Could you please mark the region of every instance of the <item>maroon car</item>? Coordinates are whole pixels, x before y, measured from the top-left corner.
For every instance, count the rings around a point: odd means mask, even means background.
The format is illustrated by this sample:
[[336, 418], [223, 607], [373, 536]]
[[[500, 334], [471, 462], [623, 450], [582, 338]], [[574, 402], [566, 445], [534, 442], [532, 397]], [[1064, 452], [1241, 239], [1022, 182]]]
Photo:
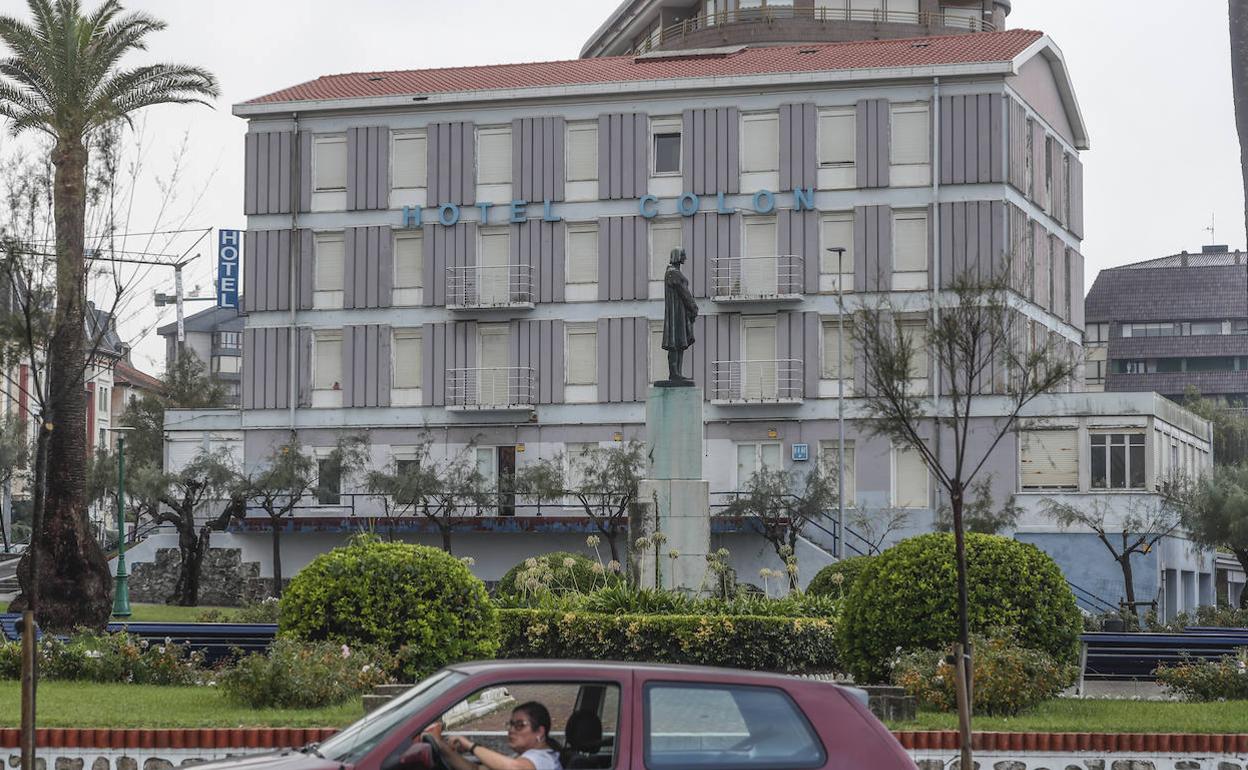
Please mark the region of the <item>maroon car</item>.
[[447, 765], [435, 746], [420, 737], [428, 727], [442, 720], [446, 734], [466, 735], [475, 743], [507, 752], [506, 726], [514, 706], [527, 701], [540, 701], [552, 713], [552, 734], [562, 745], [562, 767], [626, 770], [802, 770], [820, 768], [843, 770], [914, 770], [915, 765], [889, 731], [868, 710], [860, 693], [825, 682], [737, 670], [653, 664], [570, 661], [494, 661], [459, 664], [445, 668], [318, 746], [277, 755], [253, 756], [217, 765], [250, 770], [440, 770]]

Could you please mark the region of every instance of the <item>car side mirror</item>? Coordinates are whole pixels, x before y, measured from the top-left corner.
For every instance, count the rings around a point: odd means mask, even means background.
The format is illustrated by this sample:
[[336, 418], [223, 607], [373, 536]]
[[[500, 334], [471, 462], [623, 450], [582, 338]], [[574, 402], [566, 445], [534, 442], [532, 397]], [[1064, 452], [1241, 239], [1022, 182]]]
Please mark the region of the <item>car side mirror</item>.
[[423, 741], [414, 741], [400, 756], [393, 770], [432, 770], [435, 766], [433, 754], [434, 749], [432, 745]]

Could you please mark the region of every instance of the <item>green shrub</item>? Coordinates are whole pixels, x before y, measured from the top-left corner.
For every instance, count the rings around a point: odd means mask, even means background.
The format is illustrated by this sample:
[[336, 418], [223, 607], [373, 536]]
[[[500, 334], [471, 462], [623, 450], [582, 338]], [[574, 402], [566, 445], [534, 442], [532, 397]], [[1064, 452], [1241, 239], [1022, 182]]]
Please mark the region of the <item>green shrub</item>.
[[1174, 666], [1159, 666], [1154, 673], [1157, 681], [1172, 694], [1191, 701], [1248, 700], [1248, 651], [1241, 650], [1238, 655], [1223, 657], [1217, 661], [1189, 660]]
[[[101, 634], [85, 632], [63, 640], [47, 634], [38, 643], [36, 650], [40, 678], [52, 680], [169, 685], [197, 685], [204, 676], [203, 666], [204, 656], [200, 651], [191, 652], [187, 646], [174, 644], [154, 644], [123, 633]], [[20, 641], [0, 644], [0, 679], [18, 679], [20, 675]]]
[[249, 654], [218, 673], [217, 683], [229, 700], [253, 708], [317, 708], [336, 704], [393, 680], [387, 672], [397, 665], [381, 647], [352, 647], [331, 642], [304, 642], [290, 638], [277, 638], [266, 654]]
[[502, 630], [501, 657], [640, 661], [707, 665], [782, 672], [821, 672], [837, 670], [836, 645], [833, 621], [825, 618], [683, 615], [623, 615], [524, 609], [501, 610]]
[[844, 597], [850, 588], [871, 560], [873, 556], [853, 556], [826, 566], [819, 570], [811, 581], [805, 593], [817, 596], [823, 596], [839, 599]]
[[707, 615], [785, 617], [833, 617], [837, 609], [836, 602], [828, 598], [798, 593], [776, 598], [753, 593], [740, 593], [729, 599], [702, 597], [660, 589], [643, 589], [620, 585], [600, 589], [587, 593], [548, 594], [528, 597], [500, 596], [499, 605], [505, 608], [528, 608], [554, 611], [638, 615]]
[[[841, 659], [858, 682], [885, 682], [897, 650], [938, 649], [957, 639], [956, 572], [953, 535], [936, 533], [907, 539], [872, 559], [855, 581], [842, 605], [839, 629]], [[1034, 546], [999, 536], [967, 534], [969, 621], [972, 633], [990, 634], [999, 629], [1013, 629], [1022, 644], [1046, 653], [1063, 665], [1076, 661], [1082, 620], [1074, 598], [1056, 562]]]
[[318, 556], [293, 578], [281, 601], [279, 633], [301, 639], [352, 645], [377, 645], [398, 657], [404, 676], [420, 678], [451, 662], [492, 657], [498, 645], [498, 615], [481, 581], [471, 574], [466, 564], [440, 549], [363, 537], [354, 539], [349, 545]]
[[274, 624], [279, 622], [280, 614], [280, 601], [274, 597], [269, 597], [257, 602], [249, 602], [242, 605], [229, 622], [263, 624]]
[[[1045, 653], [1019, 646], [1012, 638], [973, 639], [973, 709], [975, 713], [997, 716], [1012, 716], [1056, 696], [1074, 681], [1077, 672], [1073, 666], [1059, 663]], [[956, 679], [952, 665], [946, 660], [953, 650], [949, 649], [943, 651], [919, 650], [903, 654], [894, 667], [892, 673], [893, 683], [906, 689], [909, 694], [915, 697], [921, 709], [950, 712], [956, 710]]]
[[1175, 633], [1182, 633], [1187, 626], [1200, 626], [1226, 628], [1248, 628], [1248, 609], [1225, 606], [1218, 607], [1210, 606], [1202, 606], [1197, 608], [1194, 614], [1183, 613], [1178, 615], [1169, 623], [1162, 625], [1158, 623], [1153, 630]]
[[623, 581], [619, 573], [607, 569], [601, 564], [583, 555], [564, 551], [558, 551], [526, 559], [512, 567], [499, 581], [496, 591], [499, 596], [521, 601], [532, 600], [537, 604], [543, 596], [585, 593], [601, 588], [621, 585]]

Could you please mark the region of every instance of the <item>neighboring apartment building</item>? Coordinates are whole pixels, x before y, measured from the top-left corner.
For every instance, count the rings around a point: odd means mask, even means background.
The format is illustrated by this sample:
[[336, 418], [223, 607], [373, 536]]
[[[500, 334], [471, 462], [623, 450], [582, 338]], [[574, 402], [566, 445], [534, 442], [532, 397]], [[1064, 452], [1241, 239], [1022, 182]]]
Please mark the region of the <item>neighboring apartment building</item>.
[[1086, 375], [1089, 390], [1124, 391], [1153, 391], [1180, 401], [1188, 388], [1196, 388], [1201, 394], [1240, 408], [1248, 405], [1248, 255], [1220, 246], [1204, 246], [1199, 254], [1187, 252], [1103, 270], [1098, 275], [1087, 298], [1085, 340], [1087, 354]]
[[[960, 272], [1010, 276], [1010, 308], [1031, 345], [1048, 341], [1078, 357], [1083, 331], [1082, 166], [1087, 136], [1060, 51], [1044, 34], [1025, 30], [827, 44], [816, 41], [946, 30], [933, 16], [901, 21], [886, 14], [972, 8], [976, 29], [1000, 26], [1009, 3], [877, 3], [882, 16], [838, 22], [798, 13], [787, 21], [800, 45], [724, 46], [546, 63], [327, 76], [235, 106], [247, 121], [242, 412], [170, 413], [170, 455], [189, 456], [195, 448], [235, 440], [249, 468], [292, 435], [321, 456], [345, 433], [368, 433], [376, 468], [409, 458], [419, 430], [433, 430], [442, 452], [472, 451], [483, 474], [498, 482], [525, 462], [644, 435], [646, 386], [666, 373], [660, 345], [663, 272], [672, 248], [687, 249], [686, 273], [701, 310], [686, 368], [705, 392], [707, 477], [715, 494], [739, 489], [754, 470], [836, 458], [838, 392], [847, 395], [846, 495], [854, 506], [910, 509], [909, 533], [931, 529], [939, 498], [920, 458], [871, 433], [861, 403], [863, 369], [852, 345], [837, 346], [839, 291], [847, 313], [886, 299], [903, 306], [906, 333], [921, 334], [936, 296]], [[1049, 433], [1044, 419], [998, 446], [989, 469], [998, 498], [1035, 490], [1148, 496], [1166, 435], [1189, 447], [1191, 468], [1205, 467], [1210, 457], [1208, 425], [1149, 397], [1069, 395], [1043, 402], [1064, 421]], [[504, 499], [457, 536], [456, 554], [475, 556], [478, 574], [493, 580], [522, 557], [560, 547], [579, 549], [591, 526], [569, 509]], [[297, 536], [283, 538], [288, 572], [378, 517], [382, 505], [347, 478], [336, 503], [300, 508]], [[634, 47], [630, 31], [650, 14], [692, 4], [629, 0], [585, 47], [589, 55]], [[712, 530], [746, 580], [774, 561], [748, 524], [716, 519]], [[267, 522], [257, 517], [232, 536], [268, 571]], [[716, 34], [750, 34], [757, 17], [715, 17]], [[803, 546], [804, 578], [828, 560], [826, 540]], [[942, 391], [926, 356], [915, 370], [916, 387]], [[1212, 559], [1185, 556], [1181, 570], [1212, 575]], [[436, 543], [425, 522], [406, 521], [407, 537]], [[1054, 530], [1032, 515], [1025, 525], [1041, 535]], [[986, 397], [986, 414], [1005, 408], [1004, 398]], [[984, 390], [1001, 390], [1005, 373], [996, 372]], [[1155, 563], [1155, 585], [1173, 566]], [[1041, 466], [1061, 467], [1051, 485]], [[1095, 568], [1075, 562], [1075, 578]], [[845, 247], [843, 264], [827, 250]], [[986, 443], [986, 423], [971, 440]]]
[[[241, 398], [242, 340], [244, 320], [236, 309], [211, 307], [183, 319], [185, 349], [193, 352], [204, 364], [213, 379], [222, 384], [225, 390], [226, 405], [239, 406]], [[176, 321], [158, 328], [156, 332], [166, 339], [166, 370], [176, 361], [179, 353]]]

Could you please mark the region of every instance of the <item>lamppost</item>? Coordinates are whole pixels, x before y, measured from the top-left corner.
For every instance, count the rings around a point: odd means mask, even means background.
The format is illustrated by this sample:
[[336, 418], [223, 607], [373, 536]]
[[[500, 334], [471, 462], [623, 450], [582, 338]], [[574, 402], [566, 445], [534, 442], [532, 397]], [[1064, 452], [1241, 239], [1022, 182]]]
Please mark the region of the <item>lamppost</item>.
[[843, 348], [844, 343], [843, 324], [844, 316], [843, 293], [843, 258], [846, 248], [839, 246], [833, 246], [826, 249], [836, 254], [838, 263], [837, 280], [838, 321], [837, 334], [838, 428], [838, 460], [837, 469], [838, 491], [838, 515], [837, 526], [838, 536], [835, 543], [835, 558], [844, 559], [845, 523], [844, 474], [844, 455], [845, 447], [844, 424], [844, 373], [842, 369], [844, 361]]
[[125, 434], [134, 428], [122, 427], [110, 429], [117, 433], [118, 457], [117, 519], [118, 531], [118, 559], [115, 577], [115, 589], [112, 616], [122, 618], [131, 617], [131, 610], [128, 589], [128, 575], [125, 557]]

